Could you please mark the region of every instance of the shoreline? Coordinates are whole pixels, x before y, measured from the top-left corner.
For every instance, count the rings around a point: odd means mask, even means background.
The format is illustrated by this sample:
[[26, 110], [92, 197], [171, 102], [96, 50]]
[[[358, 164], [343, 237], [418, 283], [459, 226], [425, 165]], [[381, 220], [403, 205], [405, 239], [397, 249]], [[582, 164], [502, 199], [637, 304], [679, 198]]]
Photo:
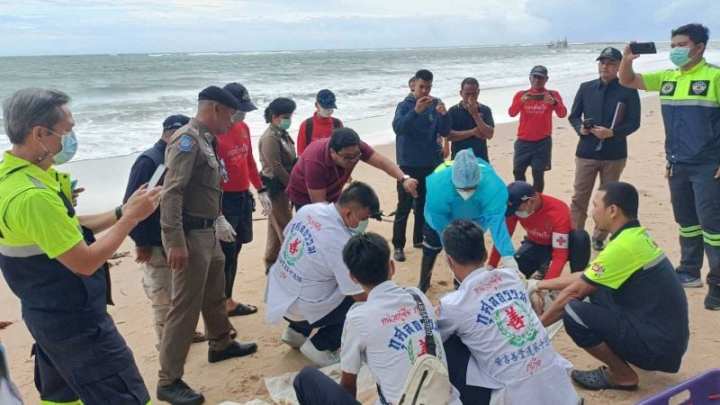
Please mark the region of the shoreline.
[[[208, 365], [206, 344], [193, 345], [187, 360], [184, 379], [194, 388], [203, 392], [209, 405], [229, 400], [241, 403], [257, 398], [269, 400], [263, 379], [300, 369], [307, 364], [300, 354], [281, 343], [279, 338], [284, 324], [269, 325], [264, 322], [265, 307], [262, 302], [265, 280], [262, 258], [266, 231], [266, 221], [254, 221], [254, 241], [243, 247], [233, 297], [240, 302], [258, 305], [259, 314], [231, 319], [240, 340], [252, 340], [258, 342], [259, 352], [249, 357]], [[673, 219], [668, 187], [664, 177], [664, 134], [658, 98], [642, 98], [642, 128], [629, 137], [629, 160], [622, 178], [634, 184], [640, 193], [640, 220], [674, 264], [680, 260], [676, 226]], [[136, 362], [153, 399], [157, 380], [158, 362], [150, 303], [145, 297], [141, 282], [142, 272], [134, 262], [132, 241], [126, 240], [118, 252], [131, 252], [130, 256], [111, 260], [114, 298], [117, 305], [108, 308], [119, 330], [134, 353]], [[690, 314], [690, 344], [678, 374], [640, 371], [640, 388], [637, 392], [589, 391], [577, 389], [588, 405], [601, 404], [632, 404], [710, 368], [720, 366], [720, 348], [716, 330], [717, 314], [703, 309], [702, 301], [707, 288], [686, 290]], [[32, 340], [20, 317], [20, 303], [4, 282], [0, 282], [0, 319], [17, 321], [0, 334], [7, 351], [11, 374], [27, 403], [39, 403], [33, 380], [33, 359], [29, 356]], [[569, 203], [573, 190], [574, 156], [577, 137], [566, 119], [555, 119], [553, 133], [553, 169], [546, 174], [546, 192]], [[515, 138], [516, 122], [497, 125], [494, 138], [488, 144], [491, 163], [506, 182], [512, 181], [512, 144]], [[383, 212], [394, 211], [396, 200], [395, 181], [365, 164], [360, 164], [353, 174], [353, 179], [369, 182], [380, 197]], [[553, 341], [555, 349], [580, 369], [596, 368], [599, 363], [573, 344], [562, 330]], [[421, 252], [406, 246], [407, 262], [396, 264], [395, 281], [404, 286], [416, 285]], [[439, 259], [435, 267], [432, 285], [428, 295], [433, 302], [452, 289], [452, 282], [443, 260]], [[111, 164], [98, 169], [96, 161], [82, 161], [96, 166], [82, 167], [92, 173], [77, 173], [83, 187], [91, 187], [90, 174], [101, 177], [114, 171]], [[389, 240], [392, 234], [392, 222], [371, 222], [369, 230], [379, 233]], [[377, 151], [395, 160], [394, 144], [375, 146]], [[104, 189], [119, 188], [111, 181], [101, 178], [98, 184], [106, 186], [93, 192], [102, 193]], [[519, 231], [512, 238], [517, 244], [522, 238], [523, 232]], [[80, 201], [91, 196], [90, 189], [87, 195], [81, 195]], [[253, 218], [262, 218], [258, 211]], [[126, 176], [120, 187], [124, 190]], [[412, 216], [407, 227], [412, 226]]]

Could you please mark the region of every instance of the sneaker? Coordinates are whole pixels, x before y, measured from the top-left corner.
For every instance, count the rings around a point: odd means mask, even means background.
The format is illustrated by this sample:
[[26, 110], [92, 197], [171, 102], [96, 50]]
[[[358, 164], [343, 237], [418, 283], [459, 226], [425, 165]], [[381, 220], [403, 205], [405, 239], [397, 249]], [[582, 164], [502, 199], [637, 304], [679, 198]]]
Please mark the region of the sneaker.
[[704, 301], [704, 305], [707, 310], [720, 310], [720, 286], [716, 285], [709, 285], [709, 289]]
[[604, 243], [602, 240], [596, 239], [592, 239], [592, 246], [593, 250], [598, 251], [598, 252], [603, 250], [604, 248]]
[[404, 262], [406, 259], [404, 252], [402, 248], [395, 248], [394, 250], [393, 259], [398, 262]]
[[307, 337], [291, 328], [287, 326], [281, 337], [281, 341], [295, 349], [299, 349], [304, 344], [307, 339]]
[[156, 393], [158, 400], [168, 402], [174, 405], [198, 405], [203, 404], [205, 400], [203, 395], [195, 391], [186, 384], [186, 383], [179, 379], [169, 385], [163, 386], [158, 386]]
[[675, 274], [684, 288], [701, 288], [703, 285], [702, 281], [700, 277], [695, 277], [685, 272], [679, 271]]
[[227, 359], [246, 356], [255, 353], [257, 350], [257, 345], [251, 342], [247, 343], [241, 343], [233, 340], [230, 345], [223, 350], [208, 350], [208, 362], [211, 363], [219, 362]]
[[320, 367], [325, 367], [334, 364], [338, 363], [340, 360], [339, 356], [337, 352], [329, 351], [322, 351], [317, 349], [309, 338], [300, 348], [300, 352], [317, 366]]

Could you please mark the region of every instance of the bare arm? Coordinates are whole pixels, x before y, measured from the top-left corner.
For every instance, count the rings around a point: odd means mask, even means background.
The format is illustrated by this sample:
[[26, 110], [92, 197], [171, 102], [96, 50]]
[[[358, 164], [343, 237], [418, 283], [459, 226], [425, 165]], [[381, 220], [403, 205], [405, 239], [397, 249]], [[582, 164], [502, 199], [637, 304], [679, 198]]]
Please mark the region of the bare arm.
[[355, 398], [357, 395], [357, 375], [353, 374], [347, 373], [343, 371], [341, 376], [340, 385], [349, 393]]
[[114, 225], [117, 221], [116, 217], [115, 210], [114, 210], [103, 213], [79, 216], [78, 219], [81, 225], [89, 229], [95, 233], [100, 233]]
[[392, 177], [399, 181], [403, 178], [404, 174], [402, 170], [393, 162], [389, 159], [381, 154], [375, 151], [370, 157], [367, 162], [370, 165], [383, 171]]
[[[541, 321], [544, 326], [548, 326], [558, 321], [563, 317], [567, 303], [572, 299], [576, 299], [581, 300], [593, 293], [598, 288], [579, 277], [582, 273], [578, 272], [573, 274], [573, 276], [578, 275], [574, 281], [560, 292], [560, 293], [553, 302], [550, 308], [542, 314]], [[548, 280], [548, 282], [555, 281], [553, 280]]]
[[449, 141], [454, 142], [460, 141], [471, 138], [475, 136], [477, 132], [477, 128], [472, 129], [460, 131], [451, 130], [447, 138]]
[[633, 61], [640, 56], [632, 54], [629, 44], [627, 44], [623, 52], [623, 57], [620, 63], [618, 74], [620, 84], [626, 87], [642, 90], [646, 89], [644, 82], [641, 75], [634, 72], [633, 67]]

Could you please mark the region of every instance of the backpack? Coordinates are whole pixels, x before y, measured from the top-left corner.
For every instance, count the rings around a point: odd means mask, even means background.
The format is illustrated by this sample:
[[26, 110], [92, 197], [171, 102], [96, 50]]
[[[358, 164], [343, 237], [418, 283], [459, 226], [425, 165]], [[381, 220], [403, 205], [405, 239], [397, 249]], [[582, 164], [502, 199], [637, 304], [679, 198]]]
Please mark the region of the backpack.
[[415, 300], [421, 315], [425, 331], [427, 347], [427, 353], [421, 355], [416, 359], [409, 372], [398, 405], [437, 405], [448, 404], [451, 398], [452, 387], [449, 378], [448, 370], [443, 362], [436, 355], [436, 345], [433, 333], [433, 324], [419, 295], [413, 291], [409, 291]]
[[[306, 129], [305, 134], [306, 132], [306, 142], [305, 147], [309, 146], [312, 141], [313, 127], [313, 119], [312, 117], [305, 120]], [[333, 129], [341, 128], [343, 126], [340, 120], [336, 118], [332, 117]]]

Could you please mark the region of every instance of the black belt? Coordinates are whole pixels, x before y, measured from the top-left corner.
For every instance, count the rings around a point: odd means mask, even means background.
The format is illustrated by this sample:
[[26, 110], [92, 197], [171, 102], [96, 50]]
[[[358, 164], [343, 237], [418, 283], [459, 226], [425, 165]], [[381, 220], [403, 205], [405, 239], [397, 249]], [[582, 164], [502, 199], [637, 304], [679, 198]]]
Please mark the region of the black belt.
[[207, 229], [213, 227], [215, 223], [215, 219], [204, 218], [187, 215], [183, 215], [183, 227], [186, 232], [192, 230], [203, 229]]

